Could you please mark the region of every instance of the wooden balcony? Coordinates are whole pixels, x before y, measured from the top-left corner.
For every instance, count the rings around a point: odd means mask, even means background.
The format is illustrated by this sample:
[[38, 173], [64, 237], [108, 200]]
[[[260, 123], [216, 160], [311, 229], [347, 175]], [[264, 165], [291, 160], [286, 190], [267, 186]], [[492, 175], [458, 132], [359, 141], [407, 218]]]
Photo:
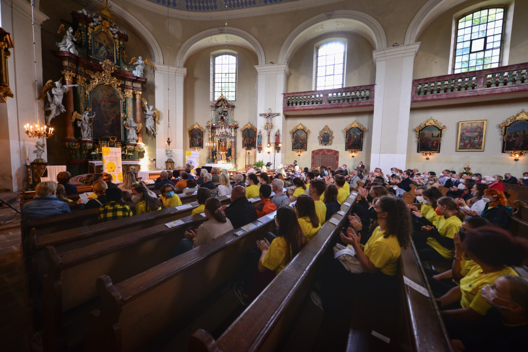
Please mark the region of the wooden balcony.
[[284, 115], [310, 115], [333, 114], [356, 111], [356, 112], [365, 111], [373, 111], [374, 105], [374, 85], [366, 85], [364, 86], [347, 87], [338, 89], [299, 92], [291, 93], [284, 93], [283, 108]]
[[527, 77], [528, 63], [519, 64], [471, 72], [433, 77], [413, 80], [412, 97], [412, 107], [467, 103], [481, 101], [512, 99], [524, 97], [528, 97], [528, 82]]

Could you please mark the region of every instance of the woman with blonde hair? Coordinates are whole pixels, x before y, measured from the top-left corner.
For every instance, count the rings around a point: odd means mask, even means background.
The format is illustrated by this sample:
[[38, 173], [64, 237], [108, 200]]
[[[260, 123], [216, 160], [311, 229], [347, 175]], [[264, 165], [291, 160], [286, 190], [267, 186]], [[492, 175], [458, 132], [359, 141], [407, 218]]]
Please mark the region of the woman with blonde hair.
[[132, 186], [137, 182], [134, 174], [132, 171], [128, 171], [123, 174], [123, 183], [117, 186], [123, 191], [127, 191], [128, 193], [132, 193]]
[[231, 194], [231, 187], [229, 177], [223, 172], [224, 168], [223, 170], [219, 177], [220, 184], [218, 187], [219, 196], [227, 196]]
[[57, 185], [56, 196], [57, 198], [65, 202], [66, 203], [72, 202], [74, 201], [68, 198], [67, 199], [66, 191], [65, 187], [61, 184], [59, 184]]
[[437, 177], [436, 176], [432, 176], [428, 178], [428, 181], [427, 188], [435, 187], [437, 188], [441, 186]]

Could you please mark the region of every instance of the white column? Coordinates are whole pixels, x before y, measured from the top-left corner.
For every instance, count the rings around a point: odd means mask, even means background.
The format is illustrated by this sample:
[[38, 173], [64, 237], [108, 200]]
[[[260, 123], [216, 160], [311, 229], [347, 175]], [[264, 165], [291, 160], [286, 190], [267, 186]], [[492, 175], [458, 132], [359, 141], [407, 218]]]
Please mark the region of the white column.
[[[277, 168], [279, 164], [284, 163], [284, 148], [286, 148], [284, 143], [286, 132], [284, 129], [286, 125], [283, 110], [283, 94], [286, 88], [286, 80], [289, 73], [289, 69], [288, 65], [280, 65], [275, 64], [271, 65], [255, 65], [258, 73], [257, 88], [257, 130], [261, 130], [263, 137], [262, 142], [263, 148], [261, 153], [257, 153], [256, 160], [263, 160], [265, 164], [269, 161], [273, 163], [275, 150], [274, 145], [275, 133], [279, 127], [281, 134], [281, 141], [283, 145], [280, 151], [275, 157], [275, 165]], [[271, 153], [269, 156], [266, 151], [268, 139], [267, 132], [264, 128], [266, 122], [264, 118], [258, 115], [269, 111], [270, 107], [273, 113], [280, 113], [279, 116], [274, 117], [272, 121], [274, 126], [271, 132], [270, 139], [271, 145]]]
[[[168, 135], [172, 139], [171, 148], [173, 151], [173, 159], [175, 163], [175, 167], [184, 166], [185, 159], [183, 142], [184, 138], [183, 114], [184, 80], [187, 72], [187, 68], [156, 64], [157, 68], [155, 72], [155, 97], [156, 107], [160, 112], [161, 117], [156, 140], [156, 168], [165, 168], [165, 162], [167, 159], [165, 152], [165, 147]], [[168, 130], [168, 118], [170, 118], [170, 135]]]
[[[31, 5], [25, 0], [1, 0], [1, 18], [2, 28], [11, 34], [15, 46], [11, 50], [11, 56], [8, 60], [8, 70], [10, 87], [15, 98], [7, 98], [7, 104], [0, 104], [0, 145], [0, 166], [0, 188], [7, 188], [17, 192], [27, 187], [27, 173], [25, 147], [27, 147], [31, 162], [37, 155], [33, 153], [37, 139], [27, 137], [23, 125], [27, 123], [35, 123], [38, 110], [41, 124], [45, 122], [42, 101], [37, 106], [34, 83], [35, 79], [31, 11]], [[35, 34], [38, 90], [42, 89], [42, 72], [41, 25], [48, 17], [35, 8]], [[47, 159], [46, 152], [43, 158]]]
[[386, 173], [392, 166], [405, 169], [406, 163], [407, 143], [410, 131], [409, 121], [410, 115], [412, 81], [414, 58], [421, 43], [411, 44], [374, 51], [373, 55], [376, 63], [376, 81], [372, 136], [371, 155], [369, 170], [379, 167]]

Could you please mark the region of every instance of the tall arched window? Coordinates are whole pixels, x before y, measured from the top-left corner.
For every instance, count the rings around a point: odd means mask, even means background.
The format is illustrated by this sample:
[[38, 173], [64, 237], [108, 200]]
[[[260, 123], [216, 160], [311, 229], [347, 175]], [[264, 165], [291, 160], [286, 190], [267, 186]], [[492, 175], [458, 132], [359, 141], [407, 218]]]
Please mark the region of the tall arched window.
[[329, 42], [322, 45], [317, 48], [316, 69], [316, 84], [315, 89], [320, 90], [342, 88], [344, 84], [345, 60], [345, 42], [334, 41], [333, 42]]
[[237, 59], [236, 55], [226, 54], [215, 56], [214, 59], [214, 100], [218, 99], [222, 93], [228, 100], [236, 100], [237, 67]]
[[505, 12], [503, 8], [491, 8], [480, 10], [467, 15], [457, 21], [454, 73], [459, 73], [479, 70], [497, 67], [501, 65], [502, 43], [502, 37], [504, 26], [504, 16]]

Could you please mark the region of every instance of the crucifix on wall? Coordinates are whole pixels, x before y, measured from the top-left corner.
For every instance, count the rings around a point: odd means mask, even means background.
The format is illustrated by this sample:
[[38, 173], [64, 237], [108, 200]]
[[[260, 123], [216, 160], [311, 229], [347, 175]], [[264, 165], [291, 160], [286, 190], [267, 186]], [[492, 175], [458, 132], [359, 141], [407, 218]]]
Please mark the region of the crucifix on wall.
[[266, 119], [266, 123], [264, 127], [264, 128], [267, 132], [268, 138], [267, 142], [267, 146], [270, 147], [271, 146], [270, 141], [270, 136], [271, 130], [273, 127], [272, 118], [280, 115], [280, 113], [273, 113], [271, 112], [271, 108], [269, 108], [267, 113], [263, 113], [258, 115]]

